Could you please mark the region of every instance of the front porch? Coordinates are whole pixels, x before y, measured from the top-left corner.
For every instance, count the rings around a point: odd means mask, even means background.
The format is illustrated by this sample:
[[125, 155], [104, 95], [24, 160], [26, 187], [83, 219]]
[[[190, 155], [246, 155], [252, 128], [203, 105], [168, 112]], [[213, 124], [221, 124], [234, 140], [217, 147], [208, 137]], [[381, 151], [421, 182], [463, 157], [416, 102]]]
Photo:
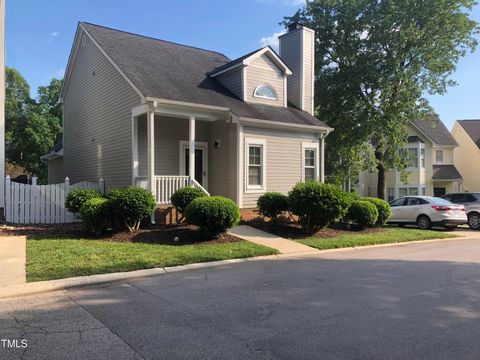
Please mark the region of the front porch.
[[182, 187], [191, 186], [201, 189], [208, 194], [225, 196], [237, 201], [236, 169], [238, 125], [234, 122], [227, 112], [219, 110], [202, 110], [153, 102], [149, 105], [145, 104], [133, 109], [132, 114], [132, 184], [148, 189], [153, 193], [159, 205], [170, 205], [171, 197], [175, 191]]

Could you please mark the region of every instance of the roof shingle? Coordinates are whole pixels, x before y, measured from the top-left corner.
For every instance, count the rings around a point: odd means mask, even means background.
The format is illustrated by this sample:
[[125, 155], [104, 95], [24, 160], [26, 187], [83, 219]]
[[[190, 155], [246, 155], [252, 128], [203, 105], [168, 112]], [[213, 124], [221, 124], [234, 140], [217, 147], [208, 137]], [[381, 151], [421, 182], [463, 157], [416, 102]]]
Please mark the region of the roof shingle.
[[440, 119], [435, 115], [431, 115], [423, 119], [419, 119], [411, 122], [413, 125], [422, 132], [433, 141], [436, 145], [443, 146], [458, 146], [458, 144]]
[[459, 120], [458, 122], [460, 125], [470, 137], [473, 141], [479, 148], [480, 150], [480, 120]]
[[454, 165], [433, 165], [433, 172], [432, 179], [435, 180], [456, 180], [463, 179], [461, 175]]
[[291, 107], [286, 108], [274, 106], [247, 103], [239, 99], [214, 79], [209, 77], [208, 73], [230, 62], [229, 58], [220, 53], [143, 36], [82, 22], [81, 26], [86, 30], [140, 92], [146, 97], [171, 100], [229, 108], [237, 116], [288, 123], [326, 127], [325, 123], [304, 111]]

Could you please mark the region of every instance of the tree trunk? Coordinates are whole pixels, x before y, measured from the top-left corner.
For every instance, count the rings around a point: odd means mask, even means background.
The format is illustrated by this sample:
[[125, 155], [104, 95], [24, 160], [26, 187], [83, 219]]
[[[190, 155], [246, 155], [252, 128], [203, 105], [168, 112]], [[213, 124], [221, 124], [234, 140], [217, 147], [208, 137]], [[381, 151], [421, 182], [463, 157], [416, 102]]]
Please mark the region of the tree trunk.
[[383, 154], [381, 150], [377, 148], [375, 152], [375, 156], [377, 161], [377, 168], [378, 172], [377, 185], [377, 197], [381, 199], [386, 200], [386, 169], [383, 160]]

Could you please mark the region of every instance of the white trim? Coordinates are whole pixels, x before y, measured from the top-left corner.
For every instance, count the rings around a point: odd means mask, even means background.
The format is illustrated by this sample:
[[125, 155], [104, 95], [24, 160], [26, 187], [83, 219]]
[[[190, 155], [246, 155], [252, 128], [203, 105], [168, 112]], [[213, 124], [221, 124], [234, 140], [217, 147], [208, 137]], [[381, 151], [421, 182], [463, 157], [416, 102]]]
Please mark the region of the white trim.
[[305, 151], [308, 150], [315, 150], [315, 169], [314, 180], [319, 182], [320, 178], [320, 171], [319, 167], [320, 161], [320, 147], [318, 142], [302, 142], [301, 145], [301, 176], [303, 183], [305, 180]]
[[[252, 97], [255, 98], [268, 99], [266, 100], [278, 101], [279, 99], [278, 93], [274, 86], [268, 83], [263, 83], [255, 87]], [[275, 97], [273, 98], [265, 96], [260, 95], [256, 95], [257, 90], [261, 87], [263, 87], [264, 86], [269, 87], [272, 91], [273, 92]]]
[[247, 68], [244, 66], [242, 69], [242, 83], [243, 97], [243, 101], [247, 101], [248, 97], [248, 91], [247, 72]]
[[243, 142], [243, 126], [237, 121], [237, 202], [239, 207], [242, 208], [243, 206], [243, 190], [244, 177], [243, 166], [243, 148], [242, 150]]
[[313, 34], [312, 35], [313, 40], [312, 41], [312, 57], [311, 61], [312, 65], [311, 71], [312, 71], [311, 100], [311, 113], [313, 116], [315, 108], [314, 105], [315, 92], [314, 94], [315, 80], [315, 33], [312, 29]]
[[132, 116], [136, 116], [135, 117], [145, 114], [149, 111], [149, 105], [147, 104], [142, 104], [132, 108]]
[[155, 121], [154, 112], [154, 108], [151, 108], [147, 115], [147, 164], [148, 188], [156, 197], [155, 186], [155, 136], [154, 125]]
[[301, 40], [300, 44], [301, 44], [300, 48], [301, 60], [300, 65], [301, 63], [300, 70], [300, 101], [301, 109], [305, 111], [305, 93], [304, 89], [305, 79], [305, 64], [304, 43], [304, 33], [302, 30], [301, 35]]
[[[263, 193], [267, 191], [267, 181], [266, 162], [267, 144], [265, 138], [257, 138], [251, 137], [244, 139], [244, 155], [245, 187], [244, 193]], [[261, 147], [261, 185], [249, 185], [249, 147], [251, 146], [257, 146]]]
[[229, 107], [224, 107], [204, 104], [187, 102], [183, 101], [170, 100], [166, 99], [151, 97], [145, 97], [146, 101], [155, 101], [159, 104], [175, 105], [188, 107], [196, 109], [202, 109], [218, 111], [229, 111]]
[[[204, 171], [203, 176], [203, 182], [202, 187], [208, 190], [208, 142], [199, 141], [195, 141], [195, 149], [199, 149], [203, 150], [202, 160], [203, 170]], [[185, 150], [190, 147], [189, 140], [179, 140], [179, 175], [183, 175], [188, 176], [185, 172]]]
[[241, 65], [250, 65], [252, 61], [253, 61], [267, 52], [267, 55], [271, 57], [274, 63], [282, 70], [284, 74], [288, 75], [292, 75], [292, 71], [280, 57], [268, 46], [267, 46], [250, 55], [250, 56], [244, 59], [240, 62], [219, 71], [210, 73], [209, 76], [213, 78], [214, 77], [226, 72]]
[[292, 130], [301, 131], [312, 132], [312, 130], [320, 132], [325, 132], [329, 133], [335, 129], [325, 126], [306, 125], [300, 124], [288, 123], [259, 119], [252, 118], [246, 117], [239, 117], [239, 121], [244, 125], [257, 126], [261, 125], [262, 128], [271, 128], [288, 129]]
[[283, 79], [283, 83], [284, 101], [284, 106], [285, 108], [288, 107], [288, 103], [287, 88], [287, 77], [288, 76], [284, 75]]
[[131, 131], [132, 135], [132, 185], [135, 185], [135, 178], [138, 177], [139, 173], [139, 164], [138, 141], [138, 117], [134, 115], [132, 110], [132, 124], [131, 122], [132, 127]]

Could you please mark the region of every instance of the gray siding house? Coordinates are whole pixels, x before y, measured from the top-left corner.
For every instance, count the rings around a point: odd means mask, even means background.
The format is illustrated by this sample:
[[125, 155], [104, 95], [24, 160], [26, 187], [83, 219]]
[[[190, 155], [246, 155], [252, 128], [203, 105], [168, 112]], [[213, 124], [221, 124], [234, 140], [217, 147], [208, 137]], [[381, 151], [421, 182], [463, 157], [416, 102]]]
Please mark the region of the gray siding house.
[[238, 203], [241, 208], [254, 208], [259, 195], [267, 191], [287, 192], [295, 183], [309, 179], [324, 181], [324, 139], [332, 129], [313, 116], [314, 56], [314, 31], [294, 23], [280, 39], [280, 56], [270, 47], [261, 48], [233, 61], [219, 53], [81, 22], [78, 27], [69, 59], [60, 100], [64, 111], [62, 140], [43, 159], [48, 162], [49, 183], [62, 182], [67, 175], [71, 182], [105, 180], [106, 187], [122, 187], [134, 184], [148, 188], [155, 194], [158, 204], [169, 204], [172, 193], [181, 186], [190, 185], [202, 188], [211, 194], [229, 197]]

